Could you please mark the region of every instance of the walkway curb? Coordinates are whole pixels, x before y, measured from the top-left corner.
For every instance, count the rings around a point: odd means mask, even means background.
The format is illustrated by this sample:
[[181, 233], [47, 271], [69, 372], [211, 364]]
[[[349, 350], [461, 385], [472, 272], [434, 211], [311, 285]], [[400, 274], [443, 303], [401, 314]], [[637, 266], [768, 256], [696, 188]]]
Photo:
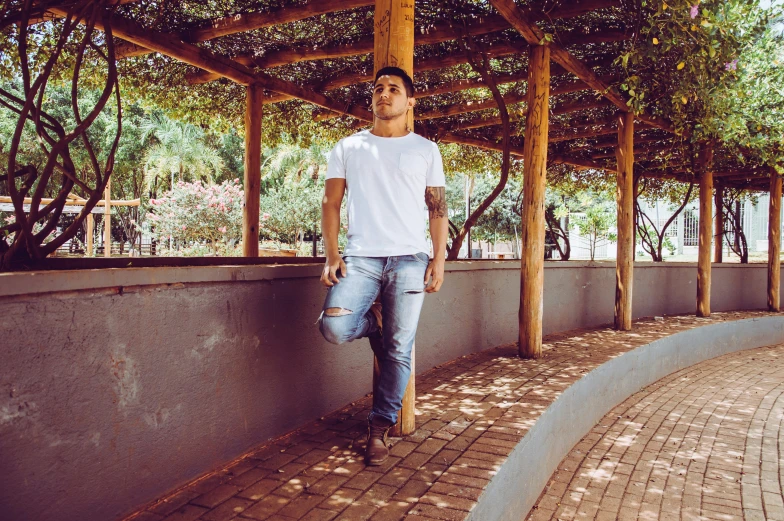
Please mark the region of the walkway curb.
[[[597, 367], [567, 389], [549, 406], [510, 454], [507, 460], [492, 479], [477, 503], [466, 519], [470, 521], [517, 521], [526, 517], [561, 461], [580, 440], [587, 433], [614, 407], [635, 393], [669, 374], [706, 360], [730, 353], [784, 342], [784, 316], [771, 316], [712, 324], [674, 334], [639, 347]], [[607, 387], [605, 382], [614, 382], [613, 386]]]

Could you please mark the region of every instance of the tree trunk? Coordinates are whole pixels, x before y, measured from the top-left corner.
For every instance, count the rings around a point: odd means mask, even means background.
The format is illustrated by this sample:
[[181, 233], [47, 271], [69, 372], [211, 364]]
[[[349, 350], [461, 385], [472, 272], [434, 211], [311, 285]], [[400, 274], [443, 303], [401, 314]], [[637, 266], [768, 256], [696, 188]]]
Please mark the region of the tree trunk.
[[[502, 129], [502, 142], [501, 146], [502, 154], [501, 174], [498, 184], [483, 202], [466, 219], [462, 228], [453, 241], [447, 255], [447, 260], [456, 260], [463, 242], [469, 233], [471, 228], [502, 191], [507, 183], [510, 165], [510, 151], [511, 147], [510, 120], [504, 99], [498, 88], [491, 70], [487, 55], [475, 49], [473, 41], [467, 34], [461, 42], [463, 45], [468, 59], [474, 71], [479, 73], [486, 87], [490, 89], [499, 111]], [[471, 246], [469, 241], [469, 250]]]

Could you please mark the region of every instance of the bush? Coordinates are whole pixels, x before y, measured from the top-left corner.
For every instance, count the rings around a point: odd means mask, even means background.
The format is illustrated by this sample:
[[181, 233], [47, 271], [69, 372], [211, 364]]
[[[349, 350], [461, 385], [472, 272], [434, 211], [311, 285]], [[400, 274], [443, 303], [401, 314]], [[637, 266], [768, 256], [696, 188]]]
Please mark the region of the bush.
[[226, 181], [219, 185], [203, 185], [199, 180], [192, 183], [178, 182], [172, 190], [164, 194], [162, 198], [150, 200], [151, 211], [147, 216], [149, 224], [154, 228], [153, 232], [163, 244], [170, 239], [187, 246], [193, 243], [207, 243], [211, 245], [213, 252], [217, 250], [219, 244], [238, 242], [242, 236], [242, 211], [244, 192], [239, 185], [239, 180]]

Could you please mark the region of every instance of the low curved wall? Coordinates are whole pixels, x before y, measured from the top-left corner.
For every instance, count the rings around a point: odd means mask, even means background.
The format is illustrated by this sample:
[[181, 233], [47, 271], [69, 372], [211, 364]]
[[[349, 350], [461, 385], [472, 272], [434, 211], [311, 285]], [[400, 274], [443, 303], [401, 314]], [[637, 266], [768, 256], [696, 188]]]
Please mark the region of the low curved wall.
[[[321, 265], [136, 268], [0, 274], [0, 519], [50, 520], [114, 519], [269, 440], [360, 397], [371, 390], [370, 351], [364, 340], [336, 347], [323, 341], [315, 324], [326, 292], [318, 282]], [[519, 298], [519, 262], [513, 261], [448, 263], [445, 285], [440, 293], [427, 296], [417, 336], [417, 368], [419, 372], [466, 354], [516, 341]], [[545, 267], [544, 330], [549, 333], [610, 323], [613, 318], [615, 274], [614, 263], [552, 262]], [[696, 267], [692, 264], [637, 265], [634, 271], [634, 317], [690, 312], [695, 309]], [[766, 265], [714, 265], [712, 308], [719, 310], [764, 308], [766, 304]]]
[[645, 387], [672, 373], [709, 359], [729, 353], [784, 342], [784, 316], [770, 316], [708, 325], [674, 334], [637, 348], [607, 362], [585, 375], [566, 390], [544, 412], [515, 448], [497, 474], [493, 478], [466, 521], [519, 521], [530, 511], [560, 462], [581, 439], [614, 407]]

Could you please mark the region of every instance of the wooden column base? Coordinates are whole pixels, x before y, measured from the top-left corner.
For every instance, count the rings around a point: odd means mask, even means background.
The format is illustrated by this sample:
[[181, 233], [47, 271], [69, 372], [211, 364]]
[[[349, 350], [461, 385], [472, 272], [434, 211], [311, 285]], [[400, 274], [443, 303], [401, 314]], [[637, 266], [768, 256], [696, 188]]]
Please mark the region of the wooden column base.
[[[404, 395], [402, 409], [399, 411], [397, 423], [391, 429], [389, 435], [395, 437], [405, 436], [412, 433], [416, 429], [415, 414], [415, 343], [411, 354], [411, 374]], [[373, 372], [373, 392], [376, 393], [376, 387], [380, 374], [380, 367], [377, 359], [374, 355]]]

